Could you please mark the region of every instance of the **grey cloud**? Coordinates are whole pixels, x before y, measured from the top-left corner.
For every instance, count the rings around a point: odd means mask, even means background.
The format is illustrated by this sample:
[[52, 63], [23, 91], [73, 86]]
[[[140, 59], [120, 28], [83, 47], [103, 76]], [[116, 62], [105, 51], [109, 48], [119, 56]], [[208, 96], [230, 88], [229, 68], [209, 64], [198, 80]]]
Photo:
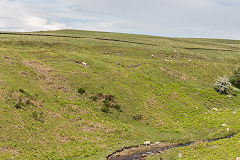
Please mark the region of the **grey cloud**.
[[[29, 18], [41, 24], [41, 27], [35, 27], [35, 29], [41, 28], [45, 29], [52, 28], [63, 28], [67, 26], [68, 28], [119, 32], [138, 33], [145, 33], [155, 35], [166, 36], [189, 37], [206, 37], [229, 38], [238, 39], [240, 34], [239, 28], [240, 24], [240, 20], [237, 18], [240, 13], [240, 4], [239, 0], [180, 0], [115, 0], [55, 0], [51, 1], [43, 0], [34, 0], [34, 4], [32, 0], [16, 0], [20, 4], [24, 4], [25, 8], [24, 7], [25, 12], [38, 18]], [[32, 27], [25, 27], [25, 31]], [[30, 25], [29, 23], [23, 22], [26, 24]], [[14, 18], [18, 21], [19, 18]], [[59, 27], [53, 27], [54, 25]], [[53, 23], [54, 21], [58, 23]]]

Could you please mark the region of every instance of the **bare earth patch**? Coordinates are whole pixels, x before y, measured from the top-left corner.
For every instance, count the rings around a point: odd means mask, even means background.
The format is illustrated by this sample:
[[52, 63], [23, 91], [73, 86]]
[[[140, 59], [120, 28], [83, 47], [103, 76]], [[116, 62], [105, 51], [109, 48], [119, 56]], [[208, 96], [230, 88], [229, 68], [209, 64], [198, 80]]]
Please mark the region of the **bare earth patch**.
[[4, 146], [0, 149], [0, 153], [6, 153], [6, 152], [14, 155], [18, 155], [19, 153], [17, 150], [11, 147], [5, 146]]
[[71, 89], [64, 87], [66, 86], [62, 86], [59, 82], [67, 80], [61, 76], [53, 74], [52, 73], [57, 70], [52, 68], [49, 66], [44, 65], [40, 62], [35, 60], [30, 60], [28, 61], [23, 61], [23, 64], [31, 68], [39, 75], [39, 79], [45, 83], [44, 89], [49, 90], [53, 89], [57, 90], [61, 90], [65, 92], [69, 91]]

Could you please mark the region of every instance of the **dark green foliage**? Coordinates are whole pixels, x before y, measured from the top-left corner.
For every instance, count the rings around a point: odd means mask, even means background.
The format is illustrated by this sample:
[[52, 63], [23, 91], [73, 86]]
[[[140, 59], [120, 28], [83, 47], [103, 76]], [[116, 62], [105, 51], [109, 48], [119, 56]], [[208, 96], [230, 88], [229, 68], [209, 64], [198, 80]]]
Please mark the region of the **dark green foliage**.
[[79, 94], [83, 94], [87, 92], [86, 91], [84, 88], [78, 88], [78, 90], [77, 90]]
[[97, 98], [96, 96], [92, 96], [91, 98], [94, 102], [95, 100], [96, 102]]
[[20, 100], [19, 102], [18, 102], [13, 106], [17, 109], [21, 109], [25, 106], [24, 105]]
[[104, 105], [101, 109], [101, 111], [105, 113], [109, 113], [110, 111], [109, 106]]
[[231, 84], [238, 88], [240, 88], [240, 66], [238, 69], [234, 70], [232, 76], [231, 74], [230, 80]]
[[29, 98], [33, 98], [28, 92], [23, 89], [19, 89], [19, 92], [23, 94], [24, 95]]
[[90, 97], [93, 101], [97, 101], [98, 100], [104, 104], [102, 108], [101, 107], [101, 111], [102, 111], [106, 113], [110, 113], [110, 109], [112, 108], [118, 110], [120, 112], [121, 112], [121, 108], [120, 105], [115, 102], [115, 97], [113, 95], [109, 94], [110, 95], [99, 93], [95, 96]]
[[136, 115], [132, 117], [134, 120], [143, 120], [143, 115]]
[[32, 113], [32, 117], [37, 121], [44, 123], [45, 121], [45, 116], [43, 112], [42, 111], [40, 112], [35, 111]]

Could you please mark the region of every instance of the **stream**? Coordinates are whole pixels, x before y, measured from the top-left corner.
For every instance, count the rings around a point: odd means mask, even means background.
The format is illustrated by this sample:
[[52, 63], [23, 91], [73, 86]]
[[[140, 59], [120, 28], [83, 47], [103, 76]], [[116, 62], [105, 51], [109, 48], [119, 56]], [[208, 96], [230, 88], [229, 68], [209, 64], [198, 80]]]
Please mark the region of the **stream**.
[[[107, 160], [142, 160], [146, 157], [150, 155], [154, 155], [162, 153], [162, 152], [173, 148], [189, 146], [195, 143], [197, 143], [197, 141], [193, 142], [190, 142], [182, 144], [171, 143], [163, 142], [147, 145], [142, 145], [136, 146], [126, 147], [122, 149], [118, 150], [111, 154], [106, 157]], [[208, 142], [206, 143], [214, 142], [218, 140], [224, 139], [228, 139], [233, 137], [237, 134], [235, 134], [224, 137], [215, 139], [208, 140], [204, 140], [201, 142]]]

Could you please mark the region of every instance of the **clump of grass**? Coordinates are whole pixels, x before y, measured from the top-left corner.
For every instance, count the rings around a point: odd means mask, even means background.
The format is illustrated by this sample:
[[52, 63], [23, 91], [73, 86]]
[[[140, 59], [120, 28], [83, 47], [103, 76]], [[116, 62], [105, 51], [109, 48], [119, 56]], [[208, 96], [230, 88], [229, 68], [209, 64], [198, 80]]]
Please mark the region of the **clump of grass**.
[[34, 111], [32, 114], [33, 119], [35, 119], [35, 120], [40, 122], [43, 123], [45, 122], [45, 115], [42, 111], [40, 112]]
[[25, 106], [23, 102], [20, 100], [13, 106], [17, 109], [21, 109]]
[[79, 94], [83, 94], [82, 95], [87, 92], [86, 91], [84, 88], [78, 88], [78, 90], [77, 90]]
[[106, 112], [104, 113], [108, 113], [112, 112], [110, 110], [111, 108], [115, 109], [119, 111], [121, 111], [121, 109], [120, 105], [115, 102], [115, 97], [113, 95], [109, 94], [110, 95], [106, 94], [98, 93], [97, 95], [90, 97], [93, 101], [99, 101], [103, 103], [103, 108], [102, 106], [101, 111]]
[[143, 115], [136, 115], [132, 117], [133, 119], [138, 121], [139, 120], [143, 120]]

